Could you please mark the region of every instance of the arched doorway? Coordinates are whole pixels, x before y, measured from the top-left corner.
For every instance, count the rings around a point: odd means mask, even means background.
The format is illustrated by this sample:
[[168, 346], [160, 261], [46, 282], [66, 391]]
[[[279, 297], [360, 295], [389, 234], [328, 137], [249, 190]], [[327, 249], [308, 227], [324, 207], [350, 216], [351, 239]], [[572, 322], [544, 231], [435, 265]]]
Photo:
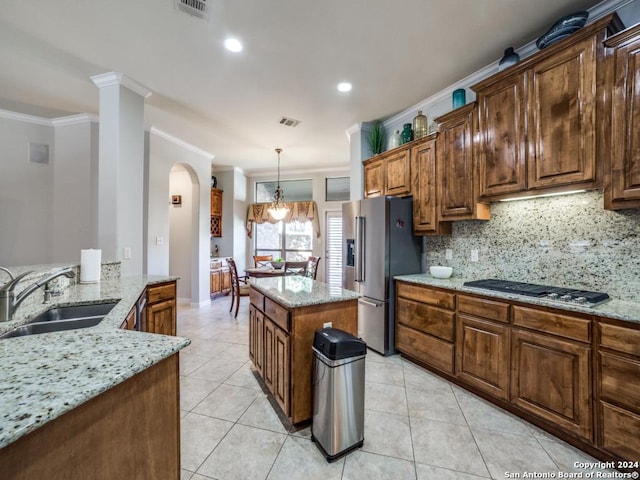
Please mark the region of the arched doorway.
[[177, 299], [191, 301], [198, 290], [198, 276], [196, 266], [198, 254], [198, 213], [199, 185], [197, 175], [189, 165], [177, 162], [171, 169], [169, 177], [169, 185], [171, 200], [169, 211], [169, 274], [182, 277], [177, 286]]

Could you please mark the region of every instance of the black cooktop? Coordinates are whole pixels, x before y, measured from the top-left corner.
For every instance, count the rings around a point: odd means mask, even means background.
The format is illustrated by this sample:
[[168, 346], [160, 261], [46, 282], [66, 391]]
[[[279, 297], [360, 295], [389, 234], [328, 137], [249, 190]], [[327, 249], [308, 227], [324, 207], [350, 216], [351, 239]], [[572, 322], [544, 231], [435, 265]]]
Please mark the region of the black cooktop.
[[504, 292], [555, 301], [571, 303], [591, 307], [601, 304], [609, 300], [609, 295], [605, 293], [574, 289], [565, 288], [541, 285], [519, 282], [493, 279], [485, 279], [481, 280], [464, 282], [464, 286]]

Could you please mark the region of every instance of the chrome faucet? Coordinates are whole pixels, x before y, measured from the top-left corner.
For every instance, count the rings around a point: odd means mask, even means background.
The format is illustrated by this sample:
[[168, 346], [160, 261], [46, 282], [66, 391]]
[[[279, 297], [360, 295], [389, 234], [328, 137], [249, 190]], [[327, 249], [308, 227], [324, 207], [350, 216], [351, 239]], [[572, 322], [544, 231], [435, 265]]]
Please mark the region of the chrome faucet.
[[28, 271], [14, 277], [10, 271], [4, 267], [0, 267], [0, 269], [9, 274], [11, 280], [0, 287], [0, 322], [12, 320], [15, 311], [22, 302], [31, 294], [39, 288], [56, 278], [60, 276], [65, 276], [69, 278], [75, 278], [75, 273], [72, 267], [63, 268], [44, 277], [25, 288], [19, 294], [15, 295], [15, 289], [20, 280], [32, 272]]

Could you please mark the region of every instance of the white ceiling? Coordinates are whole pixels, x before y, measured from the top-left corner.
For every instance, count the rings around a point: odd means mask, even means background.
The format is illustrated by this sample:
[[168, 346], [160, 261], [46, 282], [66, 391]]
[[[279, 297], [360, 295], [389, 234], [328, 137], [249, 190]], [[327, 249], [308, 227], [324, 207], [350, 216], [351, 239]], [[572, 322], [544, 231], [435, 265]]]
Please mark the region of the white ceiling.
[[[121, 72], [154, 92], [145, 102], [145, 122], [214, 155], [213, 167], [238, 166], [250, 174], [274, 169], [276, 161], [275, 147], [282, 146], [281, 169], [332, 169], [349, 165], [349, 148], [345, 130], [358, 122], [387, 117], [404, 110], [500, 58], [507, 46], [519, 47], [543, 34], [557, 19], [572, 12], [589, 8], [599, 2], [592, 0], [209, 0], [209, 19], [203, 22], [178, 10], [173, 0], [0, 0], [0, 109], [52, 117], [78, 113], [98, 113], [98, 90], [89, 77], [111, 71]], [[221, 44], [231, 34], [244, 42], [244, 51], [237, 55], [226, 51]], [[282, 127], [277, 123], [282, 115], [303, 121], [297, 128]], [[355, 87], [349, 95], [336, 92], [337, 82], [350, 81]]]

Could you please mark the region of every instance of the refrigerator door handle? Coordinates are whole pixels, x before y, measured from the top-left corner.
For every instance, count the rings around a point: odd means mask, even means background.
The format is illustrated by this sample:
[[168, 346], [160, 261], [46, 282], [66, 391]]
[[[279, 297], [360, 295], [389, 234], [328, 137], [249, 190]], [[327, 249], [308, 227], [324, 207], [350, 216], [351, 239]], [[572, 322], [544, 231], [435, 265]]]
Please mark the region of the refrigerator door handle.
[[376, 303], [361, 299], [358, 299], [358, 302], [366, 305], [369, 306], [376, 308], [380, 307], [384, 305], [384, 302]]
[[365, 280], [365, 247], [364, 249], [365, 241], [365, 217], [356, 216], [355, 219], [355, 281], [362, 282]]

